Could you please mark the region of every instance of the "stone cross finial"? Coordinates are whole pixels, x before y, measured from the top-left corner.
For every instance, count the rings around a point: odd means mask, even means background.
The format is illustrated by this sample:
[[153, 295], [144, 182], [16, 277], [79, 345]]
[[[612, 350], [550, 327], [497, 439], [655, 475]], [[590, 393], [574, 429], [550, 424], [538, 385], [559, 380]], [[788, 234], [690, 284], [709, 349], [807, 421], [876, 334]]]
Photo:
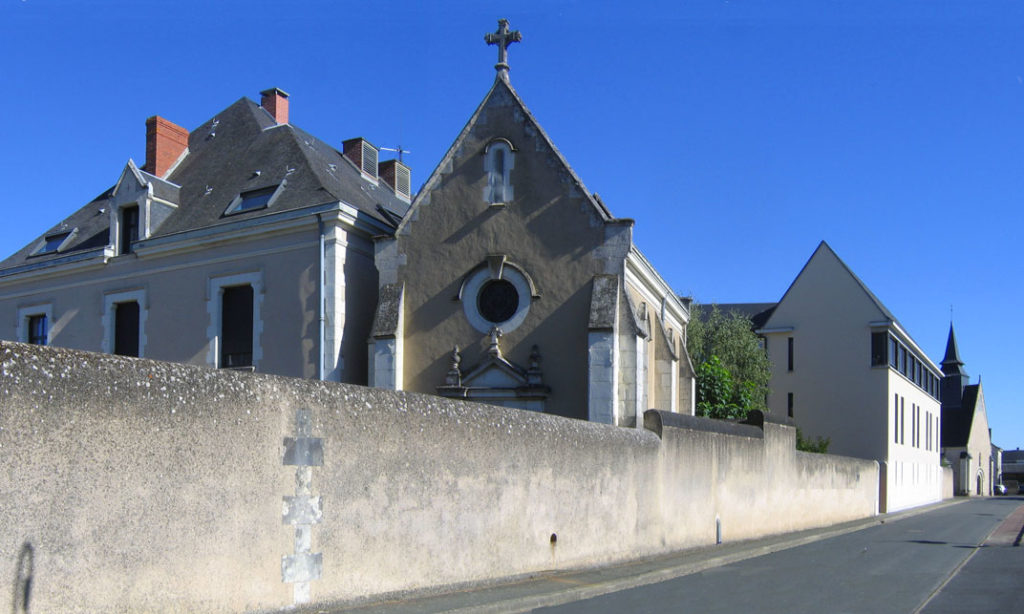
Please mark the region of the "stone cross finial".
[[523, 39], [520, 32], [516, 30], [509, 30], [509, 23], [507, 19], [498, 19], [499, 26], [497, 32], [493, 33], [489, 33], [485, 35], [485, 40], [488, 45], [498, 45], [498, 63], [494, 66], [498, 73], [499, 78], [508, 81], [508, 76], [509, 66], [507, 62], [507, 47], [514, 42], [519, 42]]

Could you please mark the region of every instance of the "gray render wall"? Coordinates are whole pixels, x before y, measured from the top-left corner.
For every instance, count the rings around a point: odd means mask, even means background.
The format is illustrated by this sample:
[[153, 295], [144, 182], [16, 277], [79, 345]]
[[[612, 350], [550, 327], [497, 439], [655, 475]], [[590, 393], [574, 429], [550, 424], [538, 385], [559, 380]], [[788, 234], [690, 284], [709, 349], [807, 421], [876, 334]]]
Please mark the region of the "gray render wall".
[[[769, 423], [763, 427], [722, 424], [685, 416], [648, 411], [645, 428], [630, 429], [421, 395], [0, 342], [0, 576], [16, 601], [31, 575], [31, 612], [213, 612], [274, 609], [289, 606], [305, 589], [283, 581], [282, 557], [296, 553], [296, 530], [282, 519], [285, 511], [312, 523], [310, 557], [289, 559], [288, 574], [302, 575], [302, 560], [321, 561], [322, 575], [306, 585], [314, 602], [357, 600], [375, 595], [493, 580], [537, 571], [593, 565], [714, 543], [717, 516], [726, 542], [865, 517], [877, 510], [878, 468], [875, 462], [795, 452], [793, 429]], [[317, 459], [317, 444], [324, 463], [308, 471], [310, 499], [290, 500], [303, 484], [284, 456]], [[309, 410], [308, 440], [297, 443], [296, 411]]]

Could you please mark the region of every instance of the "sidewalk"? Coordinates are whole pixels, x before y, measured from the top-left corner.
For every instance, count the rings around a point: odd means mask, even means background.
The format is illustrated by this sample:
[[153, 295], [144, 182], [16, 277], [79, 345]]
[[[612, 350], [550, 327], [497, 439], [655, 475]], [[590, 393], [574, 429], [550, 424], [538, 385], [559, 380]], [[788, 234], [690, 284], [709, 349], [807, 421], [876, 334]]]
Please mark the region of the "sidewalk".
[[597, 568], [540, 573], [514, 582], [473, 587], [451, 593], [352, 606], [323, 606], [290, 610], [297, 614], [413, 614], [443, 612], [496, 614], [528, 611], [535, 608], [557, 605], [667, 580], [878, 525], [899, 520], [965, 501], [957, 498], [926, 506], [822, 528], [684, 551], [668, 555]]

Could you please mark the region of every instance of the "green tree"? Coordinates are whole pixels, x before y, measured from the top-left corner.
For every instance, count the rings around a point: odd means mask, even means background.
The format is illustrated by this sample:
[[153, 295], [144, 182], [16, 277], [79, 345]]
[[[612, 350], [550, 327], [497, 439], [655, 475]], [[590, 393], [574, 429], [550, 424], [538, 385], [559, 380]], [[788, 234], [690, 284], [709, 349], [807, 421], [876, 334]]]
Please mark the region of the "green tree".
[[[708, 311], [695, 304], [691, 309], [691, 317], [687, 332], [687, 349], [697, 371], [697, 415], [721, 418], [743, 418], [752, 409], [766, 411], [765, 399], [771, 374], [770, 364], [758, 337], [752, 330], [751, 320], [735, 312], [724, 313], [713, 304]], [[723, 388], [728, 388], [728, 392], [722, 392]]]
[[824, 454], [827, 453], [830, 442], [830, 438], [824, 438], [820, 437], [813, 439], [805, 438], [800, 428], [796, 427], [796, 449], [801, 451]]
[[697, 403], [696, 410], [698, 415], [719, 419], [735, 419], [745, 417], [749, 410], [737, 402], [735, 385], [731, 374], [722, 364], [717, 356], [713, 355], [697, 369]]

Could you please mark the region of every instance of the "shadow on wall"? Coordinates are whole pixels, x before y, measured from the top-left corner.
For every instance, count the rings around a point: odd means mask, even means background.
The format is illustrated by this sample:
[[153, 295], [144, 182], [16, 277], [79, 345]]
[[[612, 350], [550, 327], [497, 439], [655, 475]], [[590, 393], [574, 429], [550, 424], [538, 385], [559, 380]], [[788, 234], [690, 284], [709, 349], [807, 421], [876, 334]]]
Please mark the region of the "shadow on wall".
[[25, 542], [20, 551], [18, 558], [12, 597], [12, 614], [29, 614], [30, 601], [33, 578], [34, 556], [34, 548], [29, 542]]

